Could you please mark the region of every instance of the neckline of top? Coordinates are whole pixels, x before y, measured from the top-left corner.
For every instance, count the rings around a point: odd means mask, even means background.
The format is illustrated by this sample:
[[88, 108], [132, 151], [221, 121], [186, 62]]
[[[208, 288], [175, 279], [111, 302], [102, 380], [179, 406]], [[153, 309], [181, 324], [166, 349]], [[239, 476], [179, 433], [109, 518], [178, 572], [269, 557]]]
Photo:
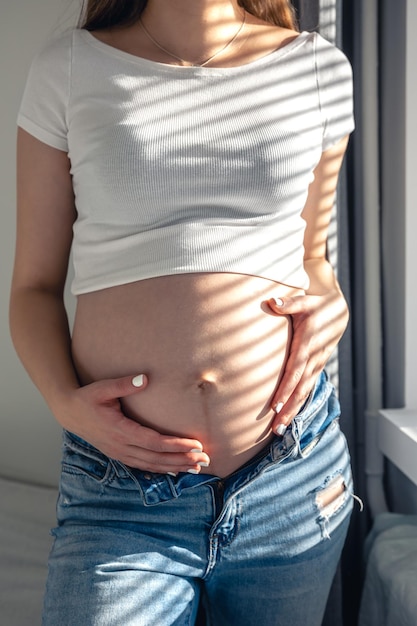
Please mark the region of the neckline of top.
[[277, 59], [287, 55], [304, 42], [312, 33], [308, 31], [302, 31], [290, 41], [267, 54], [245, 64], [223, 67], [197, 66], [185, 66], [163, 63], [129, 53], [104, 42], [99, 39], [91, 32], [84, 29], [77, 29], [77, 31], [86, 42], [111, 56], [153, 69], [177, 74], [182, 73], [187, 74], [210, 75], [234, 73], [247, 69], [269, 63]]

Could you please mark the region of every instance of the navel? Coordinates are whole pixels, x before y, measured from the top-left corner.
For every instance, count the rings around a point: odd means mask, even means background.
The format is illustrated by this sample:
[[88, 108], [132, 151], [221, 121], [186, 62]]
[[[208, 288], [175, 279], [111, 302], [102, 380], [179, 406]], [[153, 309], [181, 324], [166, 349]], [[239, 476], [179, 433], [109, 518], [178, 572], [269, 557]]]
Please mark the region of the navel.
[[196, 387], [198, 391], [205, 394], [215, 390], [217, 387], [217, 380], [216, 376], [212, 373], [207, 372], [198, 377], [196, 383]]

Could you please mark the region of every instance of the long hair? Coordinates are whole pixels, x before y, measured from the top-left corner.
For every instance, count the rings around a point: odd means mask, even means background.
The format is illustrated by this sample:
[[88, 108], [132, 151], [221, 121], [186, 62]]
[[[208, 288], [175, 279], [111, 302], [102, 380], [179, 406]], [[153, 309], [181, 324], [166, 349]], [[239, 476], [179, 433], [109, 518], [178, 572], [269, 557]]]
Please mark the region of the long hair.
[[[126, 26], [137, 21], [145, 8], [148, 0], [84, 0], [82, 12], [79, 22], [79, 27], [91, 31], [118, 26]], [[298, 30], [297, 22], [294, 8], [289, 0], [238, 0], [239, 5], [254, 16], [281, 27]]]

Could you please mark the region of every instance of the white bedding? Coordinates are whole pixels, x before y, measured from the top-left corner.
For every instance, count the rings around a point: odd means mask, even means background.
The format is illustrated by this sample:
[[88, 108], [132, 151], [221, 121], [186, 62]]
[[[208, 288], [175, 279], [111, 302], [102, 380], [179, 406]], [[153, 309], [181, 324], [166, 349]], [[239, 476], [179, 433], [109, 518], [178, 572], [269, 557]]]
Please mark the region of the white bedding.
[[358, 626], [416, 626], [417, 622], [417, 516], [388, 513], [382, 513], [375, 518], [373, 527], [367, 541], [367, 568], [361, 603], [361, 607]]
[[0, 478], [0, 625], [5, 626], [39, 626], [41, 622], [42, 599], [46, 573], [47, 560], [52, 541], [49, 530], [55, 523], [55, 507], [57, 495], [56, 489], [30, 485]]

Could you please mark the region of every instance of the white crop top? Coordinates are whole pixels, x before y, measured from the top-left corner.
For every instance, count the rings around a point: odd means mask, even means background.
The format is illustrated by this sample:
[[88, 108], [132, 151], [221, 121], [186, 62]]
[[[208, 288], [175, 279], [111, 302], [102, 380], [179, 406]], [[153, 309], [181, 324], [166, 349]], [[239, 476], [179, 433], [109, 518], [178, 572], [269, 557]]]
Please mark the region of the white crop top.
[[90, 32], [77, 29], [52, 40], [34, 60], [28, 77], [17, 124], [41, 141], [69, 154], [77, 209], [73, 243], [74, 280], [71, 287], [75, 295], [157, 276], [196, 272], [227, 272], [254, 275], [301, 288], [308, 287], [308, 277], [303, 266], [303, 239], [305, 224], [301, 214], [320, 154], [353, 130], [351, 68], [344, 54], [317, 34], [303, 32], [288, 44], [269, 55], [239, 67], [222, 68], [173, 66], [139, 58], [98, 41]]

